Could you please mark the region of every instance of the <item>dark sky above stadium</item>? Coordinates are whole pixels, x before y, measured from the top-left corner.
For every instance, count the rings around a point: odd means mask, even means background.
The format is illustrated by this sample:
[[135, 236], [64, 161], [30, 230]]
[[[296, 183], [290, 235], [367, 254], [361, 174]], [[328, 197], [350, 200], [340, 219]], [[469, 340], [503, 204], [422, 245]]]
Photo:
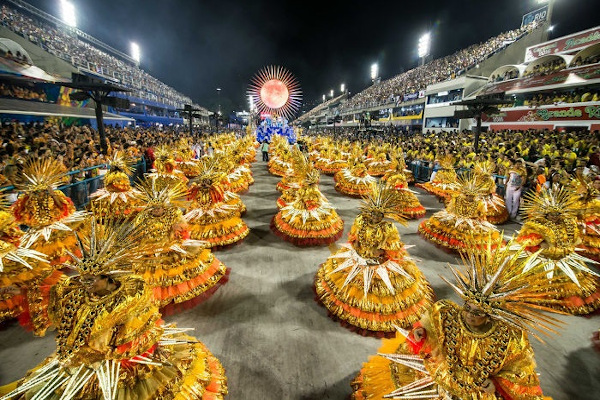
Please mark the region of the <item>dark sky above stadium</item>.
[[[437, 58], [485, 40], [502, 32], [520, 27], [522, 15], [539, 7], [536, 0], [434, 0], [292, 1], [248, 0], [237, 1], [149, 0], [71, 0], [76, 7], [78, 28], [129, 54], [131, 40], [140, 45], [142, 55], [141, 68], [192, 98], [197, 103], [215, 110], [219, 101], [216, 88], [222, 88], [220, 102], [224, 110], [248, 109], [246, 90], [253, 75], [262, 67], [268, 65], [281, 65], [289, 69], [301, 83], [307, 109], [332, 89], [339, 93], [341, 83], [345, 83], [351, 93], [356, 93], [370, 85], [370, 65], [378, 61], [382, 80], [417, 66], [416, 49], [418, 38], [427, 31], [432, 32], [432, 55]], [[600, 0], [555, 0], [552, 38], [599, 25]], [[59, 17], [59, 0], [27, 0], [33, 5]]]

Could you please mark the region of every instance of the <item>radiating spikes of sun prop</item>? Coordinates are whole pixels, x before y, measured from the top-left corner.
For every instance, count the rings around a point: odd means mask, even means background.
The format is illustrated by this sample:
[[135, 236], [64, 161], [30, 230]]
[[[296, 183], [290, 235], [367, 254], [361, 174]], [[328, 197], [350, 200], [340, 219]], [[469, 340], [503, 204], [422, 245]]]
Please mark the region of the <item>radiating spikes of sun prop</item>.
[[286, 69], [280, 66], [267, 66], [260, 70], [253, 78], [249, 88], [248, 93], [251, 97], [259, 112], [275, 114], [289, 120], [299, 108], [301, 104], [302, 94], [299, 83], [293, 75]]

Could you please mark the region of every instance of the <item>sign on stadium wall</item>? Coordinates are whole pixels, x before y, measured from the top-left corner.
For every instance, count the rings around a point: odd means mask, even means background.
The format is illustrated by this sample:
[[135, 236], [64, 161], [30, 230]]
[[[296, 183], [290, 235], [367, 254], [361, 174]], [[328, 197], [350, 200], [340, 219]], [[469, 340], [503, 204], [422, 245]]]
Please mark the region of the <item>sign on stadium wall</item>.
[[537, 45], [528, 47], [525, 54], [525, 61], [526, 63], [543, 56], [579, 50], [593, 44], [600, 43], [600, 27], [596, 27], [574, 34], [560, 38]]
[[479, 95], [491, 94], [493, 93], [504, 92], [508, 93], [516, 90], [560, 84], [564, 83], [568, 80], [570, 73], [579, 78], [587, 80], [600, 79], [600, 65], [594, 64], [566, 70], [562, 70], [555, 73], [543, 76], [537, 76], [510, 80], [501, 82], [493, 83], [483, 88]]
[[547, 19], [548, 9], [548, 5], [545, 6], [540, 8], [523, 15], [522, 19], [522, 23], [521, 27], [527, 26], [531, 23], [536, 22], [538, 23], [546, 20]]
[[498, 123], [503, 122], [535, 122], [558, 121], [600, 121], [600, 105], [586, 105], [588, 106], [564, 107], [553, 107], [533, 109], [527, 109], [507, 110], [495, 115], [489, 116], [485, 114], [482, 117], [482, 122]]

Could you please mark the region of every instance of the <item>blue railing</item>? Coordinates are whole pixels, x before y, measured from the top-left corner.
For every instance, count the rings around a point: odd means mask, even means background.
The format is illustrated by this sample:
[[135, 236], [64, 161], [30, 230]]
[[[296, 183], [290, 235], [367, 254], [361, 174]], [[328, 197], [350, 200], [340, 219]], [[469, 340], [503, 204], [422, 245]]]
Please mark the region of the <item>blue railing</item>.
[[[419, 182], [424, 182], [429, 181], [433, 171], [433, 163], [428, 161], [418, 160], [408, 162], [407, 167], [412, 171], [416, 181]], [[501, 175], [493, 174], [493, 177], [496, 184], [496, 193], [500, 196], [504, 197], [506, 188], [505, 187], [504, 181], [506, 177]], [[466, 171], [470, 171], [470, 168], [456, 168], [457, 173], [462, 173]]]
[[[66, 175], [72, 182], [57, 188], [72, 200], [77, 209], [83, 209], [88, 205], [91, 194], [104, 186], [104, 174], [100, 171], [107, 169], [107, 164], [102, 164], [68, 172]], [[142, 179], [146, 171], [146, 162], [142, 157], [133, 167], [134, 171], [130, 178], [132, 184]], [[7, 186], [3, 188], [5, 193], [16, 190], [14, 186]], [[77, 178], [81, 175], [82, 179]]]

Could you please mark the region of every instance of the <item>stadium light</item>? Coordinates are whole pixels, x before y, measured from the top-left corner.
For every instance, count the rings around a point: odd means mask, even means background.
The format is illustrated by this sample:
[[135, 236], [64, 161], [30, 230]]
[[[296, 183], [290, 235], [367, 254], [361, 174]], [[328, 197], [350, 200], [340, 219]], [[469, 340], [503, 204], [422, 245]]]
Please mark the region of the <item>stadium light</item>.
[[333, 99], [334, 95], [334, 91], [332, 88], [330, 91], [330, 97], [332, 97]]
[[552, 32], [554, 28], [554, 26], [552, 25], [548, 27], [548, 31]]
[[341, 94], [342, 93], [346, 92], [345, 91], [345, 85], [343, 82], [340, 87]]
[[252, 96], [253, 95], [248, 95], [249, 106], [250, 108], [250, 112], [253, 112], [254, 110], [254, 102]]
[[134, 42], [131, 42], [131, 56], [139, 65], [141, 56], [140, 49], [140, 48], [138, 44]]
[[371, 66], [371, 79], [374, 80], [378, 77], [378, 65], [377, 63], [373, 63]]
[[429, 55], [430, 45], [430, 33], [427, 33], [422, 36], [421, 37], [418, 42], [418, 54], [419, 58], [423, 58]]
[[61, 0], [61, 9], [62, 19], [65, 24], [71, 27], [76, 27], [76, 19], [75, 8], [73, 4], [69, 1], [65, 0]]
[[324, 93], [322, 97], [323, 98], [323, 102], [327, 101], [326, 100], [326, 96]]

